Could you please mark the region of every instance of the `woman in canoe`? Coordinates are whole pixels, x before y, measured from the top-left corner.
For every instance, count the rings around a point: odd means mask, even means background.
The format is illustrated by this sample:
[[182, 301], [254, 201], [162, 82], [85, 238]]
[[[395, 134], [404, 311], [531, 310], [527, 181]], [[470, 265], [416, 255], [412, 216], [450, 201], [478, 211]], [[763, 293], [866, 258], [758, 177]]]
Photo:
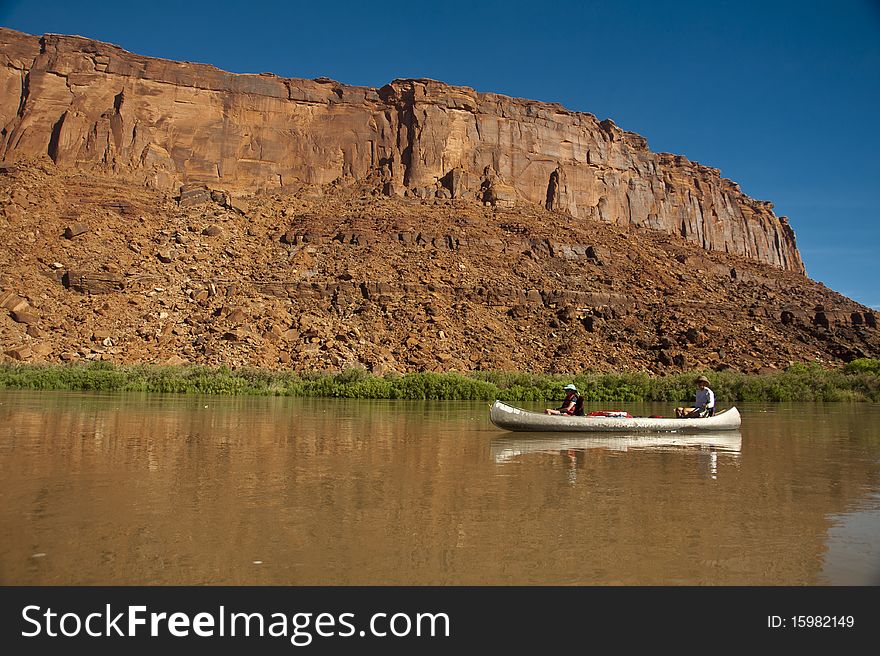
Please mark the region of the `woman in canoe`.
[[555, 409], [546, 409], [544, 414], [553, 415], [584, 416], [584, 400], [582, 396], [578, 394], [576, 386], [572, 384], [568, 384], [563, 388], [566, 393], [565, 397], [560, 407]]

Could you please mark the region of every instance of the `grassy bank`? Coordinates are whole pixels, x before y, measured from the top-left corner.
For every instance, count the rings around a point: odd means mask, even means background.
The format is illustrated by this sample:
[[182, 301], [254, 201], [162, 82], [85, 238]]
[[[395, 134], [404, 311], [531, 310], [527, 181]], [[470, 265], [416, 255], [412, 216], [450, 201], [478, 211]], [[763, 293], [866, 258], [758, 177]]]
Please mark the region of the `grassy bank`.
[[706, 373], [720, 402], [761, 401], [880, 401], [880, 360], [862, 358], [837, 369], [826, 369], [816, 365], [795, 364], [784, 371], [763, 375], [749, 375], [732, 372], [692, 372], [656, 377], [641, 373], [601, 374], [586, 372], [563, 375], [538, 375], [504, 372], [442, 373], [419, 373], [378, 377], [356, 368], [337, 374], [198, 367], [116, 366], [101, 362], [78, 365], [0, 365], [0, 389], [123, 391], [231, 395], [273, 395], [389, 399], [488, 400], [498, 398], [511, 402], [555, 400], [563, 397], [562, 386], [573, 381], [589, 402], [687, 401], [693, 398], [695, 376]]

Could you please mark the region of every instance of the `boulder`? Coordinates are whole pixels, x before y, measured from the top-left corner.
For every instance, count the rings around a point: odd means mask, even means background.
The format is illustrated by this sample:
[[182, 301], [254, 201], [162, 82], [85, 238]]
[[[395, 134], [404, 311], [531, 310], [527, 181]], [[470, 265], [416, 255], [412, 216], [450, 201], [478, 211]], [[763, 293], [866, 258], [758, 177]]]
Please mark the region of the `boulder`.
[[27, 300], [12, 292], [4, 292], [0, 294], [0, 305], [12, 312], [24, 311], [30, 306]]
[[83, 223], [76, 223], [66, 227], [64, 233], [64, 237], [68, 239], [72, 239], [85, 233], [89, 231], [88, 226]]
[[75, 291], [88, 294], [103, 294], [118, 291], [122, 291], [126, 286], [124, 276], [117, 273], [70, 270], [65, 273], [62, 278], [62, 282], [64, 286]]
[[44, 359], [48, 356], [53, 352], [53, 348], [51, 344], [45, 343], [40, 343], [30, 346], [34, 356], [40, 359]]
[[29, 346], [23, 345], [6, 350], [5, 355], [15, 360], [23, 361], [33, 357], [34, 353]]
[[16, 322], [24, 324], [35, 324], [39, 322], [39, 316], [34, 313], [27, 310], [21, 310], [12, 312], [12, 317]]
[[180, 187], [179, 204], [182, 207], [189, 207], [207, 203], [212, 201], [210, 190], [205, 185], [199, 184], [189, 184]]

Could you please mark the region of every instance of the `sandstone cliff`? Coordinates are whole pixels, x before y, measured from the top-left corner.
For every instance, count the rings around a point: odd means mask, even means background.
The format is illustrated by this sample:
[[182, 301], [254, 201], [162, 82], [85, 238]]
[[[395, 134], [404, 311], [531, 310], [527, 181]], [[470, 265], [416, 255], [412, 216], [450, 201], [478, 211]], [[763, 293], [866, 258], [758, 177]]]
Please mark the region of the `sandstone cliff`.
[[776, 217], [770, 203], [750, 199], [716, 170], [674, 155], [652, 153], [643, 138], [588, 114], [569, 111], [559, 105], [516, 99], [422, 79], [396, 80], [378, 90], [344, 85], [327, 79], [308, 80], [226, 73], [210, 66], [140, 57], [108, 44], [77, 37], [53, 35], [36, 37], [0, 28], [0, 156], [7, 162], [48, 154], [57, 165], [106, 170], [160, 190], [178, 190], [183, 184], [204, 183], [239, 193], [287, 191], [348, 181], [381, 189], [385, 194], [433, 198], [471, 198], [505, 209], [535, 205], [583, 219], [594, 219], [621, 226], [642, 226], [680, 236], [708, 250], [739, 255], [797, 273], [805, 271], [786, 217]]

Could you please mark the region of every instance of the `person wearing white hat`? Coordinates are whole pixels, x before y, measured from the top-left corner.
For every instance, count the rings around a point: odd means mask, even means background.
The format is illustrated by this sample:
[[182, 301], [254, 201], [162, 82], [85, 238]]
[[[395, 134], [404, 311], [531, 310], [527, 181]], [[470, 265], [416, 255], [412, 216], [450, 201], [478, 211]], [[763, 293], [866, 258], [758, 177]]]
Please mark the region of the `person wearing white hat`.
[[709, 382], [707, 378], [701, 375], [695, 381], [698, 387], [695, 400], [695, 407], [682, 407], [676, 408], [676, 416], [682, 418], [695, 418], [708, 417], [714, 415], [715, 403], [715, 397], [714, 393], [709, 386]]
[[572, 384], [568, 384], [563, 388], [566, 394], [561, 406], [555, 409], [546, 409], [544, 414], [553, 415], [567, 415], [571, 416], [575, 415], [580, 416], [584, 414], [583, 407], [583, 397], [579, 395], [576, 386]]

